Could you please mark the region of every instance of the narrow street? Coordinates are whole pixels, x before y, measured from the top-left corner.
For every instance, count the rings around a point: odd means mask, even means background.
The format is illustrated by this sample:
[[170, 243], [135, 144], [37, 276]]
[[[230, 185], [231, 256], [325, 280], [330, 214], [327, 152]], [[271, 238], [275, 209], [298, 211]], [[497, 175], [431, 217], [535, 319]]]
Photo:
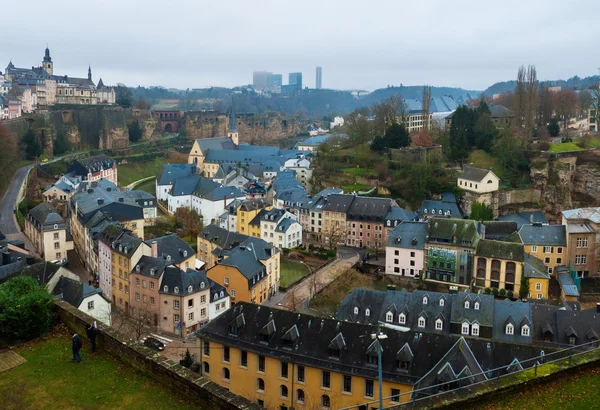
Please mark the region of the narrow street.
[[291, 287], [285, 292], [280, 292], [267, 301], [264, 305], [271, 307], [277, 307], [289, 310], [298, 310], [301, 306], [306, 306], [309, 299], [332, 282], [339, 277], [356, 263], [359, 259], [359, 253], [353, 248], [342, 247], [338, 249], [338, 258], [326, 266], [317, 271], [300, 283]]

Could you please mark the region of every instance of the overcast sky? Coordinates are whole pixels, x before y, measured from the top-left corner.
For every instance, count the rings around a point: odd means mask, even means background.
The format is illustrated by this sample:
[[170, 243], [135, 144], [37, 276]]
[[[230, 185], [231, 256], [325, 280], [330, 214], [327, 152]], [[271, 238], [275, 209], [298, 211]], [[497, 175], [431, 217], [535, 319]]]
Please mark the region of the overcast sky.
[[29, 0], [26, 5], [13, 1], [3, 2], [0, 47], [0, 70], [4, 70], [10, 58], [16, 66], [27, 67], [40, 64], [47, 42], [54, 62], [55, 74], [85, 77], [90, 62], [95, 82], [101, 76], [106, 84], [149, 85], [183, 88], [251, 84], [253, 71], [265, 70], [283, 74], [286, 85], [288, 72], [303, 71], [305, 86], [315, 87], [315, 66], [323, 66], [323, 84], [324, 88], [372, 90], [390, 85], [415, 85], [458, 86], [469, 89], [482, 89], [496, 82], [515, 78], [520, 64], [536, 64], [540, 80], [596, 75], [600, 66], [600, 0], [504, 0], [500, 1], [460, 0], [405, 1], [401, 0], [245, 0], [207, 1], [105, 0], [101, 2], [74, 0]]

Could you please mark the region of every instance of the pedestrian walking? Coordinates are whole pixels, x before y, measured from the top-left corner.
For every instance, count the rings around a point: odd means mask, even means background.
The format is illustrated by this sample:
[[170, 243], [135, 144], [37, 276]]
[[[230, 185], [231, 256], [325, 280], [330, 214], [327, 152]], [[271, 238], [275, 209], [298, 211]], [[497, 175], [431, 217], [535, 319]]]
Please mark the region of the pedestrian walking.
[[96, 327], [92, 324], [90, 324], [86, 329], [87, 336], [91, 343], [91, 351], [92, 353], [96, 351], [96, 340], [98, 333], [98, 331]]
[[82, 346], [82, 342], [78, 334], [76, 333], [75, 333], [72, 338], [72, 345], [73, 359], [72, 361], [76, 363], [81, 363], [82, 360], [80, 354], [80, 350]]

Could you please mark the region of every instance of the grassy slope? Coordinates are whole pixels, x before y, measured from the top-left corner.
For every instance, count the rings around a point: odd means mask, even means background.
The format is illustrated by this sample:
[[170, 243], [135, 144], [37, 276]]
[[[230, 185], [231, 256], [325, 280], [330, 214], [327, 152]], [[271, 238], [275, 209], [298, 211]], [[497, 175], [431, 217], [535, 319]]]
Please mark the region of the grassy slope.
[[470, 153], [468, 160], [468, 164], [472, 163], [474, 167], [486, 169], [493, 169], [496, 174], [502, 179], [502, 168], [497, 158], [488, 153], [483, 150], [475, 150]]
[[89, 353], [89, 341], [85, 340], [82, 352], [83, 363], [79, 364], [71, 363], [71, 341], [69, 335], [61, 333], [39, 342], [27, 345], [17, 351], [26, 358], [27, 362], [0, 375], [0, 406], [3, 410], [20, 409], [113, 409], [121, 408], [145, 410], [150, 409], [198, 409], [199, 407], [181, 399], [169, 390], [128, 366], [122, 364], [103, 352]]
[[160, 172], [162, 165], [166, 163], [164, 158], [158, 158], [148, 161], [132, 162], [127, 164], [119, 165], [118, 170], [119, 185], [123, 187], [135, 181], [148, 177], [156, 175]]
[[280, 281], [282, 286], [288, 286], [292, 283], [298, 280], [309, 273], [307, 267], [300, 263], [292, 261], [285, 260], [281, 259], [281, 274]]
[[566, 142], [564, 143], [554, 143], [550, 144], [550, 147], [549, 152], [562, 152], [581, 151], [584, 149], [580, 147], [574, 142]]
[[156, 181], [155, 179], [151, 179], [140, 184], [135, 187], [136, 190], [139, 190], [147, 192], [153, 195], [156, 195], [156, 184], [155, 186]]
[[509, 393], [502, 397], [491, 400], [481, 400], [475, 405], [463, 408], [467, 410], [498, 410], [502, 409], [529, 410], [533, 409], [556, 410], [596, 409], [600, 400], [600, 369], [596, 368], [573, 374], [569, 374], [559, 380], [542, 384], [518, 393]]

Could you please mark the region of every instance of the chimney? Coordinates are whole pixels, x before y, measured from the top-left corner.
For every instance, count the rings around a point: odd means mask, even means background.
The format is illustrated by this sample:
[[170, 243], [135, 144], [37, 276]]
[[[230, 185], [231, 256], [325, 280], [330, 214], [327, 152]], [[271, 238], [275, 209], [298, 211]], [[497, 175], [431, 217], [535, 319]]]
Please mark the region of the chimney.
[[11, 256], [10, 252], [6, 249], [2, 252], [2, 265], [6, 265], [11, 263]]
[[223, 197], [224, 204], [224, 208], [228, 207], [227, 206], [226, 199], [227, 201], [227, 197], [225, 194]]
[[596, 313], [600, 313], [600, 303], [597, 303], [596, 306]]
[[104, 204], [104, 199], [98, 198], [97, 201], [98, 205], [100, 205]]
[[124, 202], [124, 198], [122, 197], [120, 197], [119, 200], [120, 203], [123, 203]]
[[533, 214], [534, 213], [530, 214], [530, 223], [533, 224], [534, 222], [534, 216]]
[[157, 258], [158, 256], [158, 246], [157, 241], [152, 241], [151, 246], [152, 252], [152, 256], [153, 258]]

